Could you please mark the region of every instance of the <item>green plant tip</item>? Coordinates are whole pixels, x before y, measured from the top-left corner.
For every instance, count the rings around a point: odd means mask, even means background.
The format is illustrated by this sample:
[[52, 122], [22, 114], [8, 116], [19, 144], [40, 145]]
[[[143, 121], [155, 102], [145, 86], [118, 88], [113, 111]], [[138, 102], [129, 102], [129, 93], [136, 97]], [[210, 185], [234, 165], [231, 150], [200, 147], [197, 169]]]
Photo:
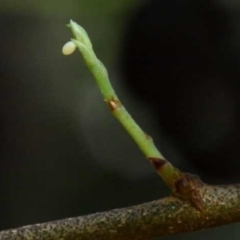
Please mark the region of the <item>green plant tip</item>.
[[71, 20], [70, 19], [70, 23], [66, 26], [70, 27], [76, 40], [80, 42], [82, 44], [88, 49], [92, 49], [92, 45], [87, 33], [84, 29], [84, 28], [79, 25], [75, 22]]

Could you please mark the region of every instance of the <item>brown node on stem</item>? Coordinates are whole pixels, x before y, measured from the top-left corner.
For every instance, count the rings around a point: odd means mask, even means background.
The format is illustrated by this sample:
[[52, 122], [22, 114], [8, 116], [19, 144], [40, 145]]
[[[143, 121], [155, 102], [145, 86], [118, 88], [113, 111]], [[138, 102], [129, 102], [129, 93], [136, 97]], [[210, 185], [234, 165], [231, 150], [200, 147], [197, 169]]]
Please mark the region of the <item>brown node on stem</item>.
[[149, 135], [145, 133], [144, 133], [146, 138], [149, 140], [152, 140], [152, 137]]
[[203, 204], [201, 192], [201, 188], [204, 184], [198, 176], [196, 175], [191, 174], [187, 173], [183, 173], [182, 177], [176, 181], [175, 182], [175, 190], [173, 191], [173, 195], [175, 195], [183, 200], [186, 200], [192, 203], [195, 208], [202, 212], [203, 210]]
[[152, 162], [153, 166], [155, 167], [157, 171], [159, 171], [163, 168], [166, 163], [167, 165], [167, 161], [163, 159], [159, 158], [149, 157], [148, 160]]
[[107, 101], [111, 111], [114, 111], [123, 105], [121, 103], [118, 99], [112, 98], [108, 101]]

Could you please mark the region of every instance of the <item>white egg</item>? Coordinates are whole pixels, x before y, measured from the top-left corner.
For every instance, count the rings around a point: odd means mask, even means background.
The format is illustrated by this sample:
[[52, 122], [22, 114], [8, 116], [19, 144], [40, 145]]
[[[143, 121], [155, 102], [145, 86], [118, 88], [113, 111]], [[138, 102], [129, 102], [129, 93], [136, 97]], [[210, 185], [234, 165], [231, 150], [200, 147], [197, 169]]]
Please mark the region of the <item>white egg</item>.
[[68, 42], [64, 45], [62, 49], [62, 53], [65, 55], [69, 55], [73, 53], [75, 51], [76, 47], [76, 45], [71, 41]]

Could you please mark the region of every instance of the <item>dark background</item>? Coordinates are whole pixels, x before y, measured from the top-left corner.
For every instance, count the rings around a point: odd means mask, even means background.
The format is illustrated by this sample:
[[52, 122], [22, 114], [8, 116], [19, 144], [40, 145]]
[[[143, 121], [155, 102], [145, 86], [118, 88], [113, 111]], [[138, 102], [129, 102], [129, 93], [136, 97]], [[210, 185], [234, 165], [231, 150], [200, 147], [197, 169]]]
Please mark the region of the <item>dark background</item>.
[[[74, 0], [66, 1], [0, 1], [0, 134], [1, 138], [0, 155], [0, 230], [28, 224], [53, 220], [133, 205], [160, 198], [168, 194], [168, 190], [118, 122], [112, 117], [79, 53], [66, 57], [61, 54], [62, 45], [71, 38], [71, 33], [65, 26], [71, 18], [83, 26], [91, 37], [96, 53], [107, 67], [112, 81], [123, 102], [143, 129], [153, 137], [163, 153], [175, 165], [185, 171], [199, 174], [204, 181], [215, 184], [240, 182], [240, 162], [238, 151], [240, 131], [240, 83], [240, 52], [240, 4], [236, 1], [186, 0], [180, 1], [174, 0], [136, 1], [125, 0], [117, 1]], [[166, 239], [239, 239], [239, 224], [234, 224], [201, 232], [170, 237]]]

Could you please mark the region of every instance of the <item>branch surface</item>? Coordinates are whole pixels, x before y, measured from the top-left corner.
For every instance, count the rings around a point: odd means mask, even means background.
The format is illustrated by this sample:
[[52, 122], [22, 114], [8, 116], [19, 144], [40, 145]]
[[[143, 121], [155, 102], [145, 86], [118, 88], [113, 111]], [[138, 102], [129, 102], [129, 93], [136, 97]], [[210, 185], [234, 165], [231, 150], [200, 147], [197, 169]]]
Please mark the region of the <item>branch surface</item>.
[[3, 240], [88, 240], [96, 239], [101, 240], [144, 240], [162, 236], [195, 231], [240, 221], [240, 185], [216, 186], [202, 185], [200, 190], [203, 203], [203, 210], [199, 211], [188, 202], [172, 196], [151, 202], [127, 208], [117, 209], [111, 211], [93, 214], [80, 217], [72, 218], [45, 223], [26, 226], [16, 229], [8, 230], [0, 232], [0, 239]]

